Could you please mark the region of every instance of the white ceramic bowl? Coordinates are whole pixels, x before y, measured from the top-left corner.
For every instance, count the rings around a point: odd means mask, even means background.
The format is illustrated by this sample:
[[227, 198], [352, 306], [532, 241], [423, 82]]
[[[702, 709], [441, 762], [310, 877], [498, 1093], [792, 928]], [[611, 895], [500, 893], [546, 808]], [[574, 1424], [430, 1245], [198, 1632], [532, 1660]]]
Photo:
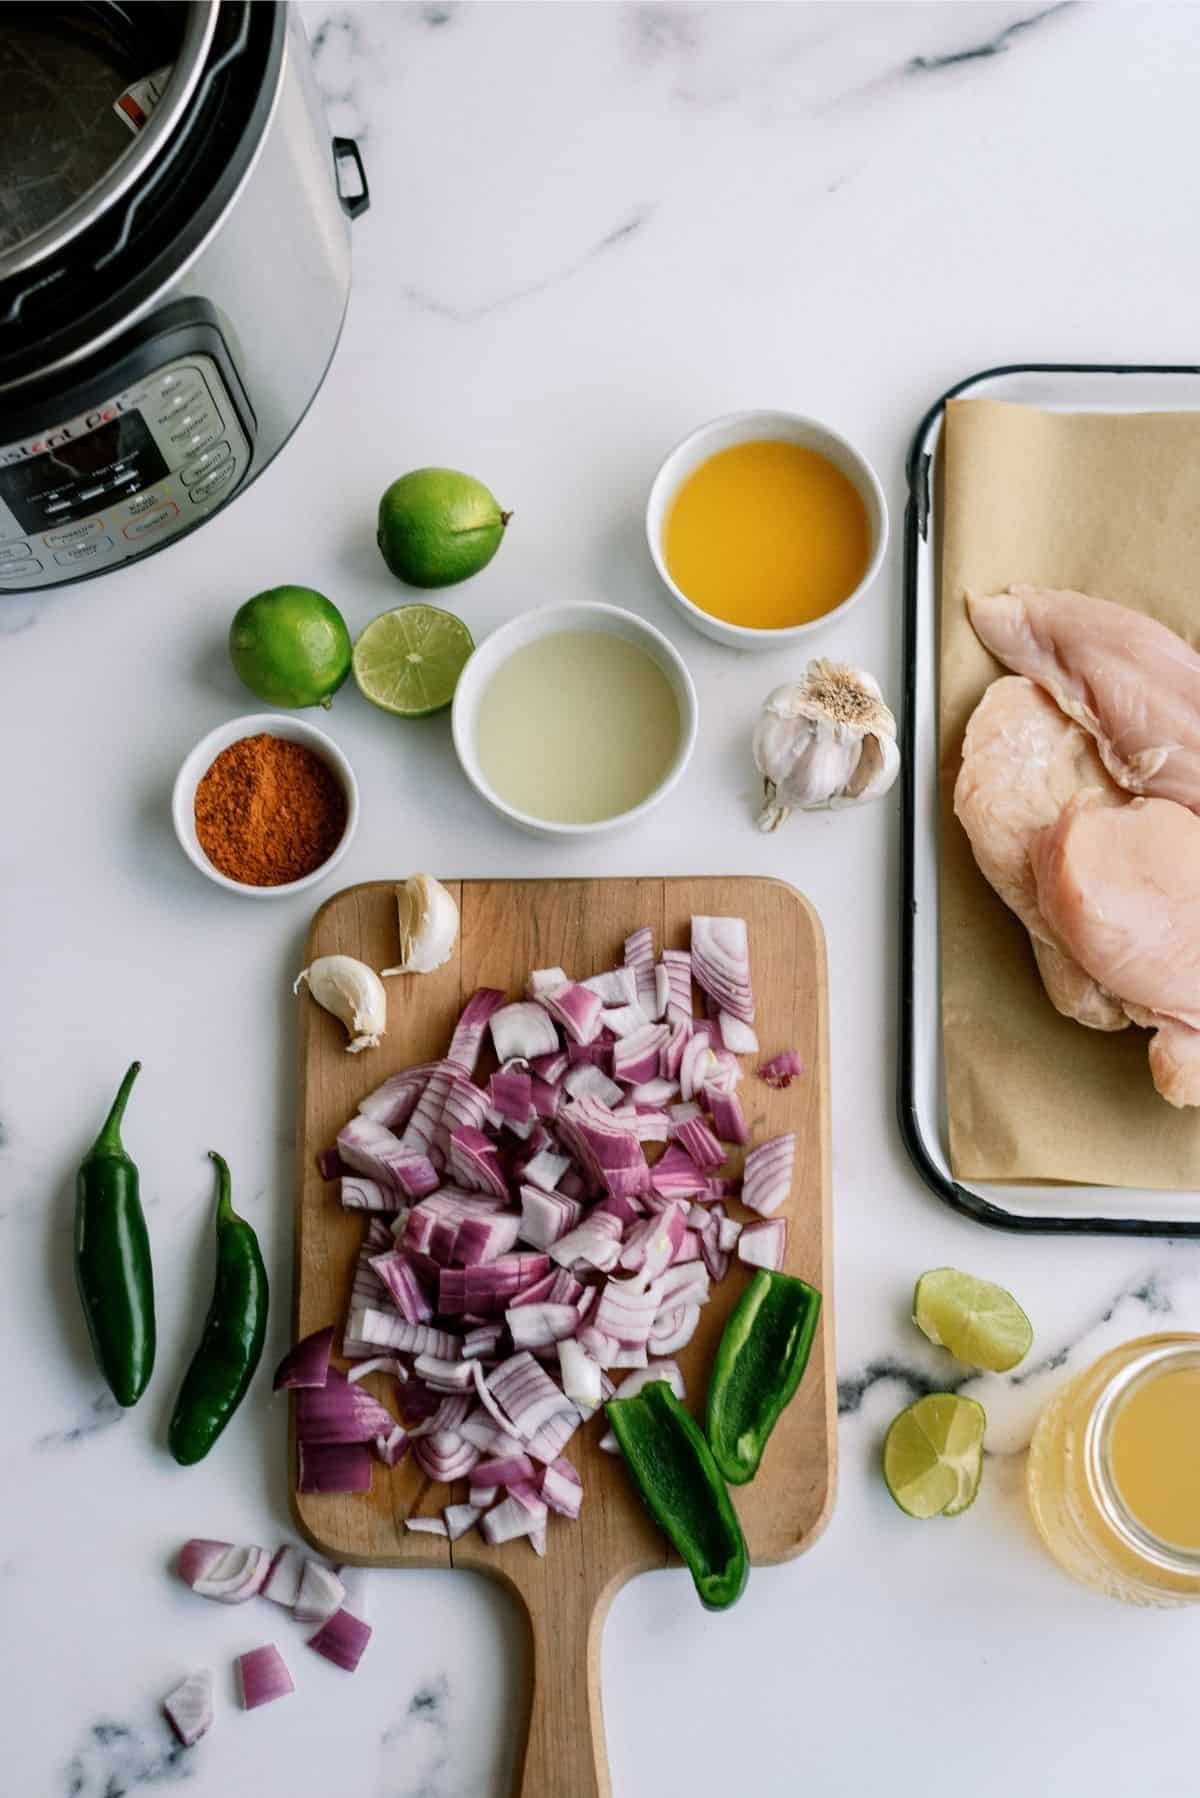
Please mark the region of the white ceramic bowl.
[[[740, 649], [765, 650], [803, 640], [846, 612], [868, 588], [880, 569], [888, 542], [888, 514], [883, 489], [869, 461], [842, 436], [813, 418], [781, 411], [742, 411], [719, 418], [697, 428], [674, 448], [663, 463], [651, 487], [646, 510], [647, 539], [655, 567], [677, 609], [697, 630], [715, 641]], [[866, 507], [872, 538], [870, 560], [859, 584], [841, 603], [817, 619], [789, 627], [760, 629], [732, 624], [711, 615], [692, 602], [673, 580], [666, 565], [663, 544], [667, 517], [680, 487], [698, 466], [720, 451], [754, 440], [784, 441], [820, 452], [854, 483]]]
[[[681, 656], [662, 633], [632, 613], [605, 604], [583, 602], [528, 611], [497, 629], [474, 650], [459, 678], [452, 707], [452, 734], [457, 757], [469, 781], [498, 813], [535, 836], [558, 839], [598, 836], [634, 822], [660, 803], [680, 779], [691, 756], [697, 734], [698, 706], [693, 681]], [[514, 652], [546, 636], [566, 630], [607, 632], [643, 649], [665, 675], [676, 698], [680, 717], [679, 748], [663, 780], [641, 803], [611, 818], [577, 824], [543, 820], [512, 807], [494, 791], [481, 770], [477, 752], [477, 723], [481, 698], [494, 674]]]
[[[357, 782], [346, 756], [324, 732], [300, 718], [274, 711], [234, 718], [205, 735], [187, 756], [176, 777], [172, 798], [172, 813], [175, 832], [185, 854], [197, 869], [216, 884], [238, 894], [261, 899], [292, 896], [324, 880], [345, 855], [357, 827], [359, 811]], [[211, 863], [200, 844], [195, 827], [195, 794], [200, 781], [221, 752], [242, 738], [264, 733], [304, 745], [326, 763], [342, 785], [347, 801], [346, 823], [340, 840], [330, 856], [319, 867], [303, 878], [273, 886], [253, 886], [229, 878]]]

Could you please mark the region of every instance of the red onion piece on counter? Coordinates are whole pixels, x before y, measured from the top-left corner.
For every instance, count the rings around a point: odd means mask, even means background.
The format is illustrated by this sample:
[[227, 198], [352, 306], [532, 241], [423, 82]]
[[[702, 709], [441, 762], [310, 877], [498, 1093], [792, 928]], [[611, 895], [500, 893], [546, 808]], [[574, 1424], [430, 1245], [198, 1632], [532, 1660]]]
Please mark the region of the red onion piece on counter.
[[185, 1747], [191, 1747], [208, 1731], [213, 1721], [213, 1677], [210, 1671], [202, 1670], [191, 1674], [172, 1690], [162, 1702], [162, 1709], [180, 1743]]
[[274, 1701], [294, 1692], [294, 1683], [278, 1649], [274, 1644], [267, 1644], [240, 1656], [237, 1662], [243, 1708], [248, 1711]]
[[343, 1670], [352, 1672], [357, 1668], [372, 1634], [371, 1627], [362, 1619], [343, 1608], [334, 1613], [308, 1641], [308, 1646]]
[[185, 1543], [179, 1554], [177, 1566], [180, 1576], [198, 1595], [227, 1604], [239, 1604], [255, 1596], [264, 1585], [273, 1559], [265, 1549], [252, 1545], [239, 1546], [202, 1539], [194, 1539]]
[[804, 1066], [801, 1058], [796, 1050], [788, 1050], [774, 1057], [761, 1065], [757, 1071], [758, 1078], [774, 1088], [787, 1088], [793, 1079], [804, 1072]]

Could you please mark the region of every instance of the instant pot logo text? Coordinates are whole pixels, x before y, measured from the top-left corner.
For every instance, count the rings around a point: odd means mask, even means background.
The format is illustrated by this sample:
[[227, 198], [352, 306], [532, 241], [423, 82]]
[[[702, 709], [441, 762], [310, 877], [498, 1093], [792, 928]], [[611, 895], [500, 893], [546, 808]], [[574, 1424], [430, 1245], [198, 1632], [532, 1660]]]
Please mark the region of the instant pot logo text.
[[57, 449], [69, 442], [86, 435], [100, 426], [113, 421], [129, 410], [132, 402], [123, 397], [96, 408], [66, 424], [57, 427], [33, 439], [7, 446], [0, 451], [0, 466], [8, 466]]

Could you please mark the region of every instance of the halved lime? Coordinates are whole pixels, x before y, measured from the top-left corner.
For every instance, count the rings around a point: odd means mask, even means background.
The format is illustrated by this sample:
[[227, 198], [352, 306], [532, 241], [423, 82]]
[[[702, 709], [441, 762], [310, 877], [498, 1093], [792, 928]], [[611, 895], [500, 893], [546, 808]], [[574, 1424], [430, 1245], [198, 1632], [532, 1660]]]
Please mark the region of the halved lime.
[[419, 603], [394, 609], [375, 618], [360, 635], [353, 650], [353, 671], [360, 691], [373, 704], [394, 715], [413, 718], [430, 715], [449, 707], [463, 666], [474, 649], [473, 639], [462, 620], [441, 608]]
[[946, 1347], [960, 1362], [992, 1372], [1005, 1372], [1019, 1364], [1033, 1344], [1033, 1330], [1029, 1319], [1013, 1296], [1002, 1287], [951, 1268], [938, 1268], [923, 1274], [916, 1283], [913, 1304], [913, 1320], [932, 1343]]
[[973, 1503], [980, 1485], [986, 1416], [982, 1406], [973, 1399], [956, 1394], [936, 1393], [921, 1398], [893, 1419], [885, 1441], [883, 1455], [884, 1478], [892, 1498], [907, 1515], [920, 1519], [958, 1515]]

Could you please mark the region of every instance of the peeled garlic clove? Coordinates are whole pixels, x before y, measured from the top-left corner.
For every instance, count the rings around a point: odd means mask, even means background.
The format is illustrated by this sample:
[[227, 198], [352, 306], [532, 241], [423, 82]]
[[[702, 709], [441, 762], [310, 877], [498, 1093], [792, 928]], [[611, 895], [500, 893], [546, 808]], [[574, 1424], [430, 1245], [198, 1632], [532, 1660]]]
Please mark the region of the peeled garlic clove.
[[760, 829], [773, 831], [792, 811], [838, 807], [880, 796], [893, 783], [900, 765], [895, 739], [895, 720], [871, 674], [821, 659], [810, 662], [801, 681], [777, 688], [769, 695], [756, 726], [753, 745], [755, 761], [764, 778], [764, 804], [758, 820]]
[[452, 953], [459, 932], [459, 910], [454, 898], [442, 884], [429, 874], [417, 874], [408, 878], [397, 890], [401, 959], [398, 965], [382, 970], [384, 975], [404, 973], [429, 973], [444, 965]]
[[333, 955], [318, 958], [297, 977], [292, 991], [297, 992], [306, 982], [313, 998], [344, 1024], [351, 1038], [347, 1048], [352, 1054], [377, 1046], [386, 1028], [386, 992], [379, 977], [369, 966], [349, 956]]

